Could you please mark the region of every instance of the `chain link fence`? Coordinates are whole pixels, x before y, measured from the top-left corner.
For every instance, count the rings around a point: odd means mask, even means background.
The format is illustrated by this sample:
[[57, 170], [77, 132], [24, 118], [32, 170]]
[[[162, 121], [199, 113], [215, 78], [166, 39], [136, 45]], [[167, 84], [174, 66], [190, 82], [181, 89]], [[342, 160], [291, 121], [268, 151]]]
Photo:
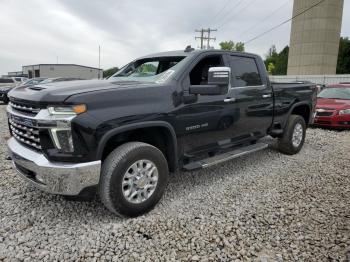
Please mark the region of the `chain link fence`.
[[316, 84], [321, 84], [325, 85], [330, 84], [345, 83], [343, 82], [350, 83], [350, 74], [346, 74], [348, 75], [294, 75], [274, 76], [270, 76], [270, 80], [273, 82], [282, 82], [309, 81]]

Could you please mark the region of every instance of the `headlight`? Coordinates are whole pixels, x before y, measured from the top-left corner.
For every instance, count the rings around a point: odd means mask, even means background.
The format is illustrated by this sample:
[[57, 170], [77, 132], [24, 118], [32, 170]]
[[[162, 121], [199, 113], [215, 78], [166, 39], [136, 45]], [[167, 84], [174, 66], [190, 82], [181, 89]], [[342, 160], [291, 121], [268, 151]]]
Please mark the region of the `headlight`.
[[73, 142], [71, 129], [65, 128], [52, 128], [51, 130], [50, 128], [50, 133], [55, 146], [59, 151], [69, 153], [74, 152], [74, 147]]
[[341, 110], [339, 111], [339, 115], [350, 115], [350, 109], [344, 109], [346, 110]]
[[[80, 104], [81, 105], [63, 106], [54, 106], [48, 107], [48, 112], [49, 110], [50, 115], [54, 116], [52, 121], [57, 122], [57, 127], [53, 127], [49, 129], [50, 134], [55, 147], [61, 152], [70, 153], [74, 152], [74, 148], [72, 135], [71, 128], [71, 122], [74, 116], [81, 114], [87, 111], [86, 105]], [[62, 121], [65, 123], [62, 125]]]
[[86, 105], [82, 104], [81, 105], [67, 106], [48, 107], [48, 110], [51, 115], [77, 115], [83, 113], [87, 111], [87, 109]]

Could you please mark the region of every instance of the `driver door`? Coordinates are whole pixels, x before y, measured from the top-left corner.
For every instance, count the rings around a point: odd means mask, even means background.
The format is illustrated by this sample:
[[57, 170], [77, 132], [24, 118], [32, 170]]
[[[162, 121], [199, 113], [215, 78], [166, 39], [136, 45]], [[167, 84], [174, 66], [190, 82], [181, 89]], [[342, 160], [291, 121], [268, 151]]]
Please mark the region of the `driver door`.
[[[174, 126], [179, 137], [179, 145], [184, 153], [189, 156], [196, 155], [207, 152], [214, 151], [224, 144], [229, 143], [231, 138], [234, 137], [233, 129], [234, 123], [239, 115], [232, 99], [234, 94], [230, 90], [228, 93], [220, 95], [193, 95], [193, 100], [184, 105], [175, 112], [175, 121]], [[217, 55], [203, 55], [196, 61], [186, 77], [183, 83], [184, 90], [188, 92], [190, 85], [208, 85], [208, 72], [210, 67], [219, 67], [228, 66], [221, 54]]]

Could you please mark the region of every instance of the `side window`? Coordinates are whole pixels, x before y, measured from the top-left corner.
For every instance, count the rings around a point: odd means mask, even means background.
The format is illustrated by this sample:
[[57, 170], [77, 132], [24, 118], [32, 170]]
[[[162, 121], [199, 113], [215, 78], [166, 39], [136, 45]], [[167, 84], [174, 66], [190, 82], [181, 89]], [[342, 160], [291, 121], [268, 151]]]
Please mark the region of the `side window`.
[[208, 82], [208, 72], [210, 67], [220, 67], [224, 65], [223, 63], [222, 56], [220, 55], [211, 55], [213, 56], [208, 56], [199, 61], [195, 67], [194, 67], [190, 73], [190, 84], [193, 85], [206, 85]]
[[232, 72], [233, 81], [232, 86], [235, 87], [254, 86], [258, 86], [262, 85], [261, 77], [260, 76], [257, 65], [254, 58], [235, 56], [231, 56], [230, 59], [230, 64]]

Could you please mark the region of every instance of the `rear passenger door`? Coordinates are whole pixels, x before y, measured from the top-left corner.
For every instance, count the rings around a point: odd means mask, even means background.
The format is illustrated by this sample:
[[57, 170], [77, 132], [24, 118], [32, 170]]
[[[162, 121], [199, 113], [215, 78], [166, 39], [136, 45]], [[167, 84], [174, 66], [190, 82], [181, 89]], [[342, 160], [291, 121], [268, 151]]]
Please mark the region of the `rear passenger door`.
[[266, 135], [268, 130], [272, 123], [273, 117], [273, 98], [271, 86], [269, 84], [267, 78], [263, 78], [265, 70], [263, 63], [259, 64], [259, 60], [254, 56], [234, 54], [236, 55], [228, 55], [228, 59], [230, 64], [232, 75], [232, 81], [230, 91], [233, 93], [235, 100], [236, 111], [239, 112], [239, 117], [235, 124], [235, 135], [250, 135], [257, 139]]

